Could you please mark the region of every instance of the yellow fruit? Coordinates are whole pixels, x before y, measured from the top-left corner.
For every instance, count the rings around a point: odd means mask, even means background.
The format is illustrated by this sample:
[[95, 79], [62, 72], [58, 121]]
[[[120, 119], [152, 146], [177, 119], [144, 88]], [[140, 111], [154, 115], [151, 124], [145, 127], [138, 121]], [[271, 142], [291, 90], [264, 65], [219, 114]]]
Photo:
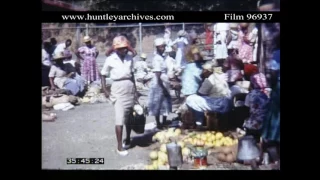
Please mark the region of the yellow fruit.
[[212, 135], [210, 136], [212, 140], [215, 140], [216, 138], [216, 136], [214, 135]]
[[205, 133], [207, 137], [211, 136], [211, 133], [208, 131]]
[[185, 143], [181, 141], [180, 140], [177, 144], [180, 146], [182, 147], [180, 148], [184, 148], [185, 147]]
[[202, 137], [200, 136], [202, 135], [198, 134], [197, 133], [196, 138], [200, 139]]
[[217, 140], [218, 139], [219, 139], [223, 137], [223, 134], [221, 132], [217, 132], [215, 136]]
[[217, 145], [214, 147], [221, 147], [222, 146], [222, 142], [220, 141], [216, 141], [215, 145]]
[[162, 144], [160, 147], [160, 151], [164, 153], [168, 153], [167, 152], [166, 144]]
[[175, 130], [175, 128], [169, 128], [168, 131], [169, 132], [173, 133]]
[[233, 144], [237, 144], [238, 143], [238, 139], [234, 139], [233, 142]]
[[153, 165], [147, 165], [146, 168], [148, 170], [154, 170], [154, 169]]
[[181, 135], [182, 132], [181, 129], [177, 129], [173, 132], [176, 133], [174, 134]]
[[198, 140], [196, 139], [198, 138], [194, 138], [193, 140], [192, 138], [192, 144], [191, 142], [192, 145], [196, 145]]
[[206, 136], [202, 136], [201, 139], [201, 140], [206, 141], [207, 139], [207, 137]]
[[163, 161], [159, 160], [157, 162], [158, 167], [161, 166], [163, 166], [165, 163]]
[[199, 140], [198, 144], [199, 142], [198, 146], [204, 146], [205, 142], [206, 141], [200, 140]]
[[156, 160], [158, 157], [158, 153], [155, 151], [151, 151], [153, 152], [150, 152], [149, 156], [151, 160]]
[[153, 167], [153, 169], [158, 169], [158, 161], [153, 161], [152, 165]]
[[207, 142], [206, 145], [207, 147], [212, 148], [213, 147], [213, 143], [209, 142]]
[[189, 148], [183, 148], [182, 151], [182, 155], [185, 156], [189, 156], [191, 152]]
[[168, 162], [168, 158], [167, 154], [166, 154], [162, 152], [158, 153], [158, 161], [164, 162], [164, 163]]

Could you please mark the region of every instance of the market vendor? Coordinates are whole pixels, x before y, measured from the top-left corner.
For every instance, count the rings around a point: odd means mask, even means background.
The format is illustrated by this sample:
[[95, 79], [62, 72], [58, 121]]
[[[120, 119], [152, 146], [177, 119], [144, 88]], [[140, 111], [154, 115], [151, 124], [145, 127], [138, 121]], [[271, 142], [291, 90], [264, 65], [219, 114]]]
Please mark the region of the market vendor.
[[84, 78], [83, 78], [77, 74], [75, 68], [69, 63], [64, 64], [63, 62], [66, 58], [63, 53], [57, 53], [59, 54], [54, 54], [53, 59], [53, 64], [50, 69], [49, 76], [52, 91], [53, 90], [57, 89], [56, 88], [69, 90], [73, 95], [78, 95], [82, 93], [84, 91], [86, 82], [85, 82]]
[[203, 71], [202, 75], [205, 79], [199, 89], [197, 94], [190, 95], [186, 99], [186, 103], [189, 108], [192, 109], [196, 117], [196, 123], [199, 127], [203, 125], [204, 117], [204, 113], [205, 111], [221, 113], [225, 113], [229, 111], [231, 107], [231, 99], [230, 101], [231, 93], [228, 84], [224, 76], [222, 71], [220, 71], [216, 68], [219, 64], [210, 62], [203, 65]]

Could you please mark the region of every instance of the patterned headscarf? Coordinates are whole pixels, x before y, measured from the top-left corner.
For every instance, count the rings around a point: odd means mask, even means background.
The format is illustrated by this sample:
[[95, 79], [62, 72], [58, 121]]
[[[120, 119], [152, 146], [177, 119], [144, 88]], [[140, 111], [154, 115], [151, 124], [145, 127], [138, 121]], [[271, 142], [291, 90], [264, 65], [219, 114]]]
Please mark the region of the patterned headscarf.
[[263, 89], [267, 88], [267, 81], [265, 75], [262, 73], [259, 73], [252, 75], [250, 79], [251, 82], [254, 89], [259, 89], [263, 90]]

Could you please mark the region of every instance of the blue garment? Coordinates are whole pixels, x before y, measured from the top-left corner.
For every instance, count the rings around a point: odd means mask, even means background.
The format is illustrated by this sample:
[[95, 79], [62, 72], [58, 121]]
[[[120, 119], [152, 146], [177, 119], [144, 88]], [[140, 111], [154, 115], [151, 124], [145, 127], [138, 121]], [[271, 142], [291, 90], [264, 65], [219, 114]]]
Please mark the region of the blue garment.
[[196, 62], [198, 63], [192, 62], [194, 63], [188, 63], [183, 71], [182, 78], [182, 88], [181, 92], [185, 95], [189, 95], [196, 94], [201, 84], [201, 80], [202, 81], [200, 74], [201, 76], [202, 70], [201, 63]]
[[[273, 88], [271, 94], [270, 100], [269, 111], [264, 122], [263, 128], [263, 132], [262, 137], [267, 140], [280, 142], [280, 75], [278, 75], [278, 81], [276, 87]], [[280, 63], [280, 57], [278, 60], [278, 63]]]
[[276, 50], [275, 52], [274, 50], [273, 58], [276, 62], [280, 64], [280, 50]]

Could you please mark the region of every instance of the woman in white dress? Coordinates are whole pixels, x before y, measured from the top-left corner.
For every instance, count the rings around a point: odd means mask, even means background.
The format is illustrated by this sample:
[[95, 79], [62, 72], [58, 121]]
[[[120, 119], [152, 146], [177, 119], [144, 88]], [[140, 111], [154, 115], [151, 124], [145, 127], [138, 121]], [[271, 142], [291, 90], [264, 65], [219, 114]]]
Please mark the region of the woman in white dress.
[[[167, 74], [167, 67], [163, 54], [165, 50], [165, 42], [163, 38], [158, 38], [155, 40], [155, 44], [157, 55], [156, 53], [154, 57], [152, 63], [154, 75], [152, 79], [150, 84], [150, 88], [148, 100], [148, 112], [150, 116], [155, 116], [156, 124], [157, 124], [157, 128], [161, 129], [164, 124], [165, 126], [167, 116], [171, 113], [172, 109], [171, 99], [170, 94], [170, 83]], [[160, 123], [160, 115], [164, 116], [163, 117], [162, 122], [162, 126]]]
[[183, 69], [186, 63], [185, 56], [185, 49], [188, 44], [189, 44], [187, 38], [185, 37], [187, 34], [184, 30], [180, 30], [178, 33], [178, 38], [172, 42], [170, 46], [177, 45], [176, 58], [175, 57], [178, 66]]
[[228, 56], [227, 41], [227, 36], [229, 29], [229, 24], [227, 23], [216, 23], [214, 27], [214, 57], [217, 61], [220, 67], [222, 65], [224, 61]]

